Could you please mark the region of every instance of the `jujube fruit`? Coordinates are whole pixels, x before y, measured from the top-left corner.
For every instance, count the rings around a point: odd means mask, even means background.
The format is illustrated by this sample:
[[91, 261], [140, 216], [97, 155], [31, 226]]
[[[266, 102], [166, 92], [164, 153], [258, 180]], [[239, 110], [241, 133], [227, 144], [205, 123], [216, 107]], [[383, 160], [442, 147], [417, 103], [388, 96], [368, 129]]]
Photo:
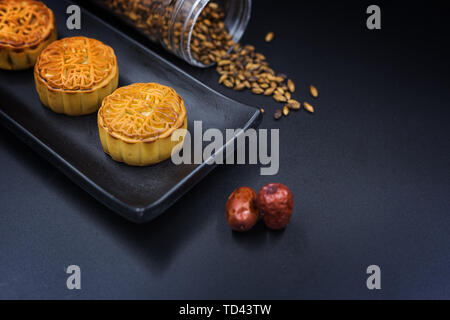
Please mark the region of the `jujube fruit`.
[[258, 221], [259, 217], [259, 211], [257, 205], [257, 197], [256, 193], [253, 189], [246, 187], [241, 187], [234, 191], [229, 197], [226, 206], [226, 215], [227, 221], [231, 228], [236, 231], [243, 232], [250, 230]]
[[280, 230], [285, 228], [289, 224], [293, 211], [293, 197], [289, 188], [282, 184], [276, 183], [270, 183], [272, 184], [265, 185], [259, 192], [257, 196], [257, 204], [261, 212], [263, 220], [267, 227], [274, 230]]

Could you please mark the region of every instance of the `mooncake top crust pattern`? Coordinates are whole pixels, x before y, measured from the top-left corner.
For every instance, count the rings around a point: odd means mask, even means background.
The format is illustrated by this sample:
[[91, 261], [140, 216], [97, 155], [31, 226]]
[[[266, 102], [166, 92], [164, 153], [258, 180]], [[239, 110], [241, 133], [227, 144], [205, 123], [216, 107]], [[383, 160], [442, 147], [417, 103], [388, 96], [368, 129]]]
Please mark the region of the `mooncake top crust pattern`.
[[53, 12], [40, 1], [28, 0], [0, 0], [0, 47], [11, 47], [17, 49], [26, 48], [36, 46], [50, 37], [55, 27], [55, 22]]
[[139, 83], [120, 88], [104, 99], [98, 115], [101, 125], [108, 130], [108, 133], [114, 137], [131, 143], [136, 142], [151, 142], [171, 136], [174, 131], [184, 126], [186, 120], [187, 114], [183, 99], [177, 94], [175, 90], [169, 87], [155, 83]]
[[49, 88], [71, 91], [92, 91], [107, 85], [110, 81], [117, 73], [117, 60], [113, 49], [99, 41], [94, 39], [83, 37], [75, 37], [71, 38], [66, 38], [56, 41], [51, 44], [41, 53], [35, 66], [36, 72], [41, 80], [45, 82]]

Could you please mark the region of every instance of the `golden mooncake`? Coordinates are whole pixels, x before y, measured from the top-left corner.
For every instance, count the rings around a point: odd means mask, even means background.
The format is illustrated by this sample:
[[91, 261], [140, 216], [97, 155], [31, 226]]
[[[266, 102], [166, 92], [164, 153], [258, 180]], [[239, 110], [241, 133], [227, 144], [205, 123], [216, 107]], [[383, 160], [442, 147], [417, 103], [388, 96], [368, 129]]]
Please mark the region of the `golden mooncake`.
[[45, 47], [57, 39], [57, 32], [53, 12], [40, 1], [28, 0], [0, 0], [0, 69], [13, 70], [20, 70], [29, 68], [34, 66], [37, 58]]
[[[98, 114], [98, 124], [101, 143], [105, 152], [111, 156], [115, 161], [122, 162], [134, 166], [145, 166], [155, 164], [170, 158], [174, 148], [184, 140], [186, 131], [175, 131], [179, 129], [187, 129], [187, 114], [183, 99], [172, 88], [154, 83], [138, 83], [117, 89], [114, 93], [104, 99]], [[176, 141], [171, 140], [173, 133], [177, 132]]]
[[117, 88], [119, 74], [116, 56], [112, 48], [97, 40], [84, 37], [73, 37], [59, 40], [52, 43], [41, 53], [37, 60], [34, 71], [36, 89], [43, 104], [55, 112], [73, 116], [90, 114], [96, 112], [100, 106], [104, 97], [110, 94]]

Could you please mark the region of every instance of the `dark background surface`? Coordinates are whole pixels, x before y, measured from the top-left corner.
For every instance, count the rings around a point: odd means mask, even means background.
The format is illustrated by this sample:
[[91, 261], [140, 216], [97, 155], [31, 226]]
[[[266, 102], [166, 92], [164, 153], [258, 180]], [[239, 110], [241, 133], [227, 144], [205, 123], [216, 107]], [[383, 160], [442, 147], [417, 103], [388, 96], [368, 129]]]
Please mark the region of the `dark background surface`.
[[[449, 88], [450, 82], [448, 9], [433, 2], [381, 1], [383, 30], [370, 32], [365, 28], [367, 1], [257, 1], [253, 5], [252, 18], [242, 43], [251, 43], [266, 56], [275, 70], [289, 75], [297, 84], [297, 97], [302, 101], [308, 99], [308, 86], [313, 83], [319, 88], [320, 98], [313, 102], [318, 112], [311, 116], [302, 111], [276, 122], [271, 115], [278, 106], [272, 99], [231, 91], [218, 85], [216, 71], [195, 69], [166, 53], [156, 45], [144, 42], [152, 49], [213, 88], [239, 101], [265, 108], [266, 112], [261, 128], [280, 128], [281, 168], [277, 177], [261, 177], [258, 166], [220, 166], [162, 216], [150, 224], [140, 226], [129, 223], [104, 207], [79, 188], [5, 129], [0, 128], [0, 298], [63, 298], [241, 299], [354, 298], [450, 298], [450, 201]], [[267, 182], [280, 182], [289, 186], [296, 197], [293, 221], [284, 232], [270, 232], [261, 223], [248, 234], [233, 234], [225, 223], [224, 208], [227, 197], [237, 187], [245, 185], [258, 189]], [[82, 291], [67, 291], [65, 268], [73, 263], [82, 268]], [[382, 268], [382, 290], [374, 292], [366, 289], [366, 267], [374, 263]], [[265, 44], [264, 37], [269, 30], [277, 34], [273, 43]]]

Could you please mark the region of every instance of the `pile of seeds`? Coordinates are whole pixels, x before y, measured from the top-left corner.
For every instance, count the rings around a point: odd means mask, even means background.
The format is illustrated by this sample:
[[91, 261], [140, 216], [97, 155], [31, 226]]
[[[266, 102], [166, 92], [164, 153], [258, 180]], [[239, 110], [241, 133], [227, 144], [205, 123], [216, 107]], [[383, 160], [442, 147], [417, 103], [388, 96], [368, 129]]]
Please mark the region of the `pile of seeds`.
[[[194, 29], [192, 48], [193, 54], [196, 59], [207, 65], [211, 63], [217, 63], [216, 69], [220, 76], [219, 83], [236, 91], [249, 90], [253, 93], [259, 95], [272, 96], [275, 101], [285, 104], [282, 110], [277, 110], [274, 114], [274, 119], [280, 119], [283, 115], [288, 116], [291, 110], [299, 110], [301, 107], [301, 103], [294, 99], [292, 95], [296, 92], [296, 87], [293, 81], [283, 74], [277, 74], [270, 66], [263, 54], [256, 52], [255, 47], [251, 45], [242, 46], [233, 42], [229, 34], [226, 29], [223, 21], [225, 14], [216, 3], [210, 2], [200, 16]], [[265, 38], [265, 42], [272, 42], [275, 36], [273, 32], [269, 32]], [[306, 103], [304, 107], [306, 111], [313, 113], [314, 109], [310, 104]], [[319, 96], [315, 87], [315, 97]], [[232, 48], [231, 53], [226, 53]], [[264, 109], [260, 110], [264, 113]]]
[[300, 103], [291, 97], [296, 90], [294, 82], [282, 74], [276, 74], [274, 70], [270, 67], [264, 55], [256, 52], [254, 47], [250, 45], [242, 46], [236, 44], [232, 52], [218, 59], [217, 64], [217, 71], [220, 75], [219, 83], [238, 91], [248, 89], [253, 93], [259, 95], [272, 96], [274, 100], [281, 103], [285, 103], [288, 109], [296, 110], [300, 109]]

